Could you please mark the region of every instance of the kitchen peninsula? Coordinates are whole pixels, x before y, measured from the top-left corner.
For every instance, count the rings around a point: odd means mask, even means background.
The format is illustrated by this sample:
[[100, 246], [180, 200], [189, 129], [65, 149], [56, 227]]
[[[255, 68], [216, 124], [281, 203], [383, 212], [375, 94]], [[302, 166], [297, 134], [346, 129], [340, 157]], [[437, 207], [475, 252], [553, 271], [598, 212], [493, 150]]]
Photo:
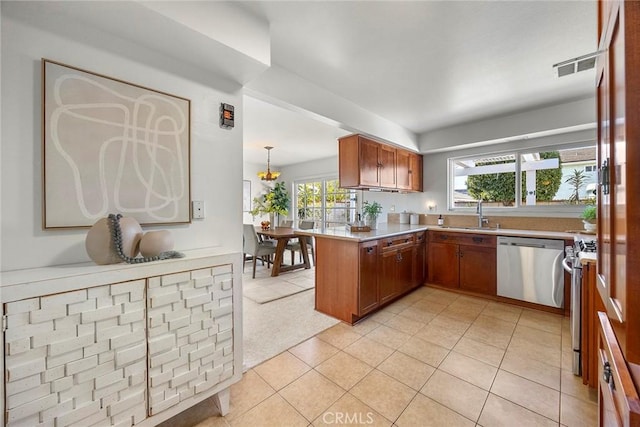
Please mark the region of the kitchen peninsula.
[[320, 230], [300, 230], [296, 233], [315, 237], [316, 281], [315, 309], [352, 325], [370, 313], [423, 284], [425, 277], [426, 225], [386, 224], [377, 229], [366, 232], [352, 232], [343, 227]]
[[[501, 236], [513, 236], [563, 240], [567, 246], [573, 244], [575, 234], [565, 232], [466, 227], [448, 227], [386, 223], [378, 229], [365, 232], [352, 232], [343, 227], [307, 230], [296, 230], [296, 234], [306, 235], [315, 237], [316, 273], [316, 282], [315, 309], [350, 324], [354, 323], [427, 282], [435, 286], [473, 294], [517, 304], [569, 315], [569, 277], [565, 274], [564, 308], [546, 308], [540, 305], [497, 296], [496, 289], [496, 237]], [[449, 247], [454, 247], [453, 262], [444, 256], [450, 253]], [[450, 276], [455, 277], [455, 283], [445, 280]]]

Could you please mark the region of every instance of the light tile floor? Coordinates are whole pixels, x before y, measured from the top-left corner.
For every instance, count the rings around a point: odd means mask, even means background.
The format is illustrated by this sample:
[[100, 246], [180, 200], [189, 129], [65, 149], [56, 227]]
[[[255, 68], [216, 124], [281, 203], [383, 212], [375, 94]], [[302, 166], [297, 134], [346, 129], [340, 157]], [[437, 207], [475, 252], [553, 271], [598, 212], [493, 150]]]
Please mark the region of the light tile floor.
[[213, 416], [200, 423], [198, 427], [223, 426], [309, 426], [336, 425], [415, 426], [597, 426], [597, 395], [572, 374], [568, 319], [556, 315], [431, 288], [424, 286], [354, 326], [340, 323], [245, 372], [242, 380], [231, 388], [231, 411], [226, 417]]

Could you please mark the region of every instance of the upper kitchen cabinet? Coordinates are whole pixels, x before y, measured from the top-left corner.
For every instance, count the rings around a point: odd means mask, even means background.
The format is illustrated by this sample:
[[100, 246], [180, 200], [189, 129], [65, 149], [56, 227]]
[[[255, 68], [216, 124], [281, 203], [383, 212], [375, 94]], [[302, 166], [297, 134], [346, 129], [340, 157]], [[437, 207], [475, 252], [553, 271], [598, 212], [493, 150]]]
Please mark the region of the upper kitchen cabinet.
[[411, 152], [378, 142], [358, 134], [339, 139], [339, 175], [340, 187], [358, 189], [379, 189], [397, 191], [422, 191], [422, 156]]
[[[605, 1], [599, 3], [599, 49], [601, 53], [597, 58], [597, 112], [598, 116], [597, 143], [600, 182], [598, 188], [598, 246], [597, 277], [598, 289], [604, 303], [614, 331], [628, 363], [640, 364], [640, 271], [636, 265], [640, 251], [640, 241], [637, 237], [640, 230], [640, 130], [640, 75], [636, 72], [640, 66], [640, 2]], [[639, 366], [636, 379], [640, 382], [640, 370]]]
[[422, 156], [416, 153], [411, 152], [399, 149], [397, 149], [396, 162], [396, 172], [397, 190], [415, 191], [422, 192], [423, 190], [422, 177]]

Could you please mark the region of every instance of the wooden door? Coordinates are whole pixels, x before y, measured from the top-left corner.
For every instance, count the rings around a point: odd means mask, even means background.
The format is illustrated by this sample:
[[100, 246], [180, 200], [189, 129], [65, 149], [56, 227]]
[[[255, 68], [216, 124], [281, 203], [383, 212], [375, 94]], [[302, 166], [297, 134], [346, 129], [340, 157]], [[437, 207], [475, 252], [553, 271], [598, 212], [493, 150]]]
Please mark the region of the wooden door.
[[428, 251], [428, 272], [429, 282], [453, 288], [459, 288], [458, 248], [457, 244], [437, 242], [430, 240]]
[[379, 305], [378, 286], [378, 248], [377, 241], [361, 243], [359, 246], [359, 257], [360, 265], [358, 303], [358, 316], [362, 316], [374, 309]]
[[411, 190], [412, 183], [410, 171], [411, 169], [411, 153], [407, 151], [398, 149], [396, 152], [396, 172], [397, 188], [405, 190]]
[[421, 192], [423, 191], [423, 159], [422, 155], [411, 153], [410, 156], [410, 161], [409, 172], [411, 183], [410, 188], [412, 191]]
[[465, 290], [496, 296], [496, 284], [497, 280], [496, 269], [496, 247], [461, 245], [459, 247], [459, 274], [460, 288]]
[[379, 185], [384, 188], [396, 188], [396, 149], [390, 146], [380, 144], [378, 153], [379, 167]]
[[380, 171], [379, 148], [380, 143], [364, 138], [360, 137], [359, 150], [360, 148], [360, 185], [365, 186], [377, 187], [380, 186], [379, 169]]

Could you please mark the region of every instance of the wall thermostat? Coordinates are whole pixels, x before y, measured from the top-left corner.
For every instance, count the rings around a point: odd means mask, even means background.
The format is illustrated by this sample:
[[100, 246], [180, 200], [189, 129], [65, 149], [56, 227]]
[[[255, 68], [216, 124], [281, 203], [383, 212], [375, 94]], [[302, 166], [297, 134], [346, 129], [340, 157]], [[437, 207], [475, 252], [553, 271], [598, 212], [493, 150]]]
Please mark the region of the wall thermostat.
[[234, 127], [234, 106], [224, 103], [220, 103], [220, 127], [224, 129], [230, 129]]

